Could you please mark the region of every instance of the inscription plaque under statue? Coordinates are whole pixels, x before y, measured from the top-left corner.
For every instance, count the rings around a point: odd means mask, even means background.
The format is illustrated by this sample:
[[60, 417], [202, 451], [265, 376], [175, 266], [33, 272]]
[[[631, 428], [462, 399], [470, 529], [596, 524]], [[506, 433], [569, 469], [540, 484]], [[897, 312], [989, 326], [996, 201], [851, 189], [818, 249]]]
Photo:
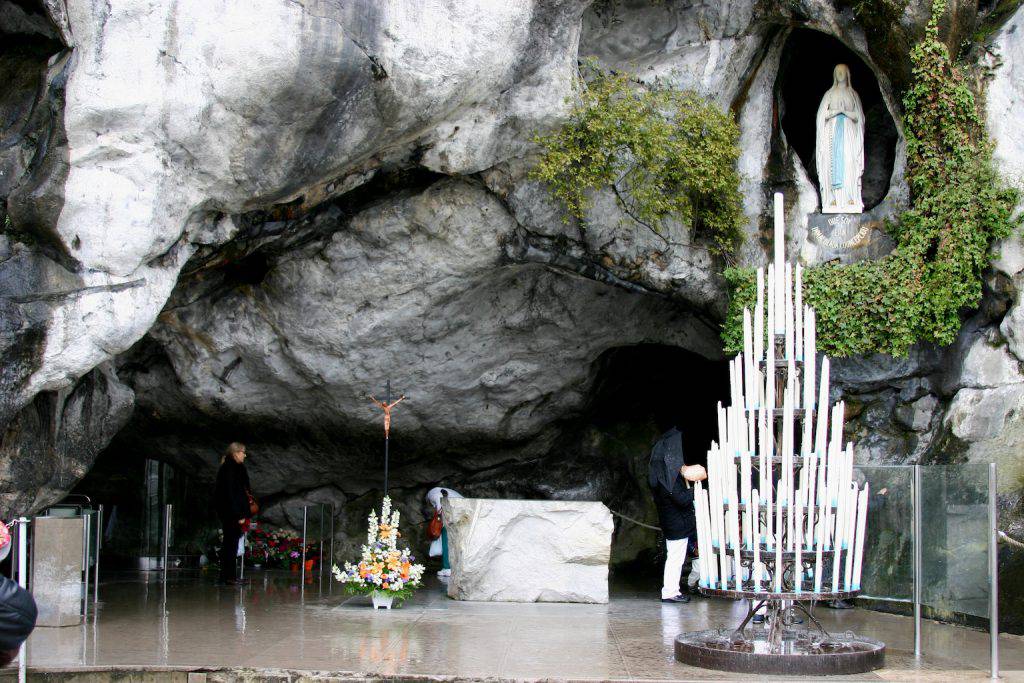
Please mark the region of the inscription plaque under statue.
[[814, 213], [809, 215], [807, 226], [807, 241], [801, 253], [803, 262], [811, 264], [836, 260], [845, 264], [877, 259], [889, 253], [896, 245], [885, 231], [885, 219], [890, 211], [884, 203], [871, 211], [859, 214], [830, 214]]

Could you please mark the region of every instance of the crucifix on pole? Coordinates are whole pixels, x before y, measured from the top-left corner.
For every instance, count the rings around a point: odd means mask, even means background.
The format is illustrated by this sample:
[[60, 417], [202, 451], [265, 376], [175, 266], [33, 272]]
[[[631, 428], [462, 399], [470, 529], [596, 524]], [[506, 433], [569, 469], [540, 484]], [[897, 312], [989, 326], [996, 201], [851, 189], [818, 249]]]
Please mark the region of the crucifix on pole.
[[388, 477], [389, 455], [389, 437], [391, 418], [391, 411], [395, 406], [406, 398], [404, 395], [392, 402], [391, 397], [391, 387], [390, 378], [386, 382], [386, 389], [384, 401], [378, 400], [371, 395], [369, 397], [373, 403], [377, 405], [383, 412], [384, 416], [384, 433], [385, 437], [384, 460], [384, 495], [388, 496]]

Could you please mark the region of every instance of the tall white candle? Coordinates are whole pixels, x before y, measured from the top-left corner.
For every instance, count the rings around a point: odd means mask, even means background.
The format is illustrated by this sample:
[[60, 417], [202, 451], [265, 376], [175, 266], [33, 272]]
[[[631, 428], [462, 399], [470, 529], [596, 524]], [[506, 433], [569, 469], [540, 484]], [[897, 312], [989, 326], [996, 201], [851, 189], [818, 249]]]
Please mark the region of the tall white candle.
[[846, 491], [839, 490], [836, 493], [838, 504], [835, 520], [835, 524], [833, 544], [834, 558], [833, 564], [832, 591], [835, 592], [839, 590], [842, 566], [842, 553], [845, 545], [843, 536], [846, 526], [849, 498]]
[[[719, 586], [718, 579], [718, 564], [716, 561], [716, 557], [718, 550], [714, 541], [708, 543], [710, 551], [707, 556], [707, 561], [709, 577], [709, 587], [716, 588]], [[707, 516], [705, 522], [705, 534], [710, 538], [712, 528], [711, 519], [710, 490], [706, 490], [703, 495], [707, 511]]]
[[741, 470], [740, 474], [741, 482], [741, 491], [740, 493], [741, 503], [744, 507], [742, 521], [742, 531], [744, 546], [748, 550], [752, 548], [754, 531], [752, 528], [752, 519], [750, 507], [751, 481], [751, 460], [749, 451], [745, 451], [741, 456]]
[[711, 587], [710, 578], [710, 569], [713, 553], [710, 541], [710, 537], [707, 531], [709, 513], [704, 489], [701, 482], [697, 482], [694, 489], [694, 495], [697, 523], [698, 545], [701, 549], [701, 556], [699, 563], [701, 585], [707, 588]]
[[746, 441], [748, 455], [753, 458], [756, 451], [756, 419], [757, 411], [753, 408], [746, 412], [747, 430], [747, 443]]
[[766, 535], [765, 539], [768, 550], [774, 549], [774, 522], [775, 514], [773, 488], [770, 459], [769, 460], [769, 469], [767, 477], [767, 483], [762, 494], [765, 498], [766, 512], [765, 516], [766, 522]]
[[[710, 549], [704, 531], [704, 510], [702, 498], [703, 488], [701, 482], [697, 482], [694, 487], [694, 498], [693, 502], [696, 520], [696, 530], [698, 547], [703, 549], [702, 554], [706, 557], [707, 553]], [[700, 580], [700, 585], [706, 587], [707, 570], [705, 566], [706, 560], [699, 562]]]
[[855, 538], [853, 580], [852, 590], [860, 590], [863, 553], [865, 542], [867, 508], [869, 496], [869, 484], [866, 482], [861, 492], [858, 507], [857, 524]]
[[756, 368], [764, 358], [764, 289], [765, 285], [764, 272], [764, 268], [758, 267], [756, 276], [757, 284], [756, 283], [757, 290], [753, 326], [753, 342], [755, 366]]
[[806, 537], [808, 550], [812, 549], [814, 537], [814, 514], [816, 507], [816, 503], [817, 455], [811, 452], [808, 458], [808, 475], [807, 479], [808, 483], [807, 508], [807, 522]]
[[762, 406], [757, 410], [758, 420], [758, 446], [757, 450], [758, 460], [758, 489], [764, 492], [766, 484], [766, 476], [769, 472], [766, 468], [767, 416], [766, 409]]
[[[769, 333], [767, 337], [765, 350], [766, 358], [765, 374], [766, 384], [766, 394], [765, 405], [770, 409], [774, 409], [776, 405], [775, 400], [775, 331], [776, 319], [780, 314], [777, 310], [773, 301], [769, 301], [767, 317]], [[774, 267], [769, 266], [768, 273], [768, 285], [769, 291], [773, 291], [776, 279]]]
[[[803, 505], [799, 503], [796, 507], [795, 523], [796, 537], [794, 542], [795, 560], [793, 571], [793, 575], [796, 593], [802, 592], [803, 571], [802, 556], [802, 538], [803, 516]], [[801, 496], [798, 494], [797, 499], [800, 500]], [[805, 491], [802, 488], [801, 492]]]
[[708, 457], [708, 468], [709, 472], [708, 483], [711, 521], [712, 543], [713, 547], [720, 548], [724, 545], [721, 532], [722, 504], [720, 496], [720, 485], [719, 480], [721, 476], [718, 470], [718, 450], [714, 443]]
[[794, 359], [794, 339], [795, 341], [792, 278], [792, 269], [791, 264], [787, 262], [784, 267], [784, 299], [783, 303], [784, 321], [784, 329], [785, 335], [784, 340], [785, 356], [787, 360]]
[[727, 474], [730, 505], [727, 512], [729, 529], [729, 544], [733, 553], [734, 565], [733, 570], [734, 574], [735, 590], [741, 590], [739, 583], [742, 578], [739, 555], [741, 546], [741, 541], [739, 525], [739, 512], [740, 506], [738, 501], [739, 497], [737, 491], [737, 470], [735, 460], [731, 457], [724, 467]]
[[785, 486], [785, 496], [780, 495], [780, 504], [784, 504], [786, 515], [786, 525], [787, 551], [792, 551], [793, 538], [792, 527], [793, 488], [792, 435], [793, 428], [792, 409], [792, 376], [787, 379], [786, 390], [784, 394], [782, 449], [781, 477]]
[[829, 408], [828, 395], [829, 397], [830, 366], [829, 357], [823, 356], [821, 366], [821, 375], [819, 383], [819, 395], [817, 405], [817, 419], [815, 439], [815, 448], [820, 457], [824, 455], [827, 444], [827, 428], [829, 413]]
[[774, 293], [776, 316], [774, 331], [778, 334], [783, 334], [785, 330], [783, 323], [781, 310], [784, 305], [784, 283], [782, 279], [785, 260], [784, 249], [785, 238], [784, 233], [784, 216], [783, 197], [781, 193], [774, 193], [774, 255], [773, 262], [775, 266], [776, 279]]
[[804, 358], [804, 313], [802, 289], [802, 267], [798, 261], [795, 268], [794, 303], [794, 309], [795, 319], [794, 323], [795, 335], [795, 347], [797, 359], [802, 361]]
[[803, 414], [803, 418], [801, 422], [801, 430], [802, 436], [801, 441], [800, 454], [804, 461], [813, 453], [812, 432], [812, 426], [811, 411], [805, 407]]
[[[761, 540], [758, 534], [755, 534], [753, 547], [754, 557], [752, 570], [754, 586], [754, 591], [761, 591], [761, 567], [760, 554]], [[752, 507], [755, 525], [757, 525], [760, 514], [760, 502], [758, 489], [754, 489], [751, 494]]]
[[744, 365], [743, 369], [744, 373], [744, 407], [749, 410], [754, 407], [754, 385], [753, 381], [754, 377], [754, 354], [752, 332], [752, 323], [749, 309], [744, 308], [743, 313], [744, 347], [743, 351]]
[[823, 535], [824, 550], [831, 550], [831, 540], [832, 536], [831, 532], [834, 514], [834, 509], [831, 491], [835, 478], [833, 474], [833, 458], [829, 457], [827, 450], [822, 456], [823, 470], [824, 470], [821, 502]]
[[804, 348], [802, 352], [804, 361], [803, 372], [804, 406], [809, 416], [814, 407], [815, 401], [816, 377], [816, 355], [814, 335], [814, 314], [813, 309], [807, 307], [805, 313], [805, 323]]
[[775, 592], [781, 592], [782, 586], [781, 582], [783, 571], [782, 555], [784, 542], [783, 533], [784, 526], [783, 515], [783, 496], [781, 490], [777, 496], [778, 499], [776, 507], [776, 527], [777, 533], [775, 541], [776, 558], [774, 576]]
[[[821, 523], [817, 525], [816, 534], [815, 562], [814, 577], [814, 593], [821, 593], [823, 556], [824, 540], [824, 520]], [[822, 520], [825, 516], [822, 514]], [[823, 513], [822, 509], [820, 514]]]
[[844, 534], [846, 551], [846, 558], [844, 572], [844, 590], [848, 591], [851, 590], [854, 553], [854, 544], [853, 535], [856, 528], [857, 518], [857, 507], [859, 500], [859, 492], [856, 484], [851, 484], [850, 488], [846, 491], [849, 498], [847, 519], [846, 520], [847, 528]]

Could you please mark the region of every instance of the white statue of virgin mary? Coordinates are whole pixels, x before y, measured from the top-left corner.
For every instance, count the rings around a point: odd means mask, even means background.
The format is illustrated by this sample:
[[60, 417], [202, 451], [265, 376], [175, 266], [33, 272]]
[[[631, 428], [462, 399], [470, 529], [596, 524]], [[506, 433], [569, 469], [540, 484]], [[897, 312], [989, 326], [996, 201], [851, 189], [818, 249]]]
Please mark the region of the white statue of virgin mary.
[[816, 120], [816, 163], [820, 189], [822, 213], [862, 213], [861, 181], [864, 167], [864, 114], [861, 101], [856, 91], [852, 88], [849, 67], [843, 63], [835, 66], [833, 85], [825, 94], [818, 109]]

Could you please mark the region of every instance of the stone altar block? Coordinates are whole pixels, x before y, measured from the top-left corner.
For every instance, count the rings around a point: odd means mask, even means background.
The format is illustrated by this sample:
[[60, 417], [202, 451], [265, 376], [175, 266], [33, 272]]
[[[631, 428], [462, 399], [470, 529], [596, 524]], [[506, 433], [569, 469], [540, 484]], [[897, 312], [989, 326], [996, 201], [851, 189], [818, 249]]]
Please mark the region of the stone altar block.
[[446, 499], [442, 503], [448, 536], [451, 573], [447, 594], [454, 599], [476, 601], [608, 603], [608, 566], [613, 525], [611, 513], [603, 503], [595, 502], [480, 499]]
[[83, 521], [81, 517], [67, 518], [43, 516], [33, 519], [32, 565], [30, 587], [38, 609], [37, 626], [67, 626], [81, 624], [83, 545]]

